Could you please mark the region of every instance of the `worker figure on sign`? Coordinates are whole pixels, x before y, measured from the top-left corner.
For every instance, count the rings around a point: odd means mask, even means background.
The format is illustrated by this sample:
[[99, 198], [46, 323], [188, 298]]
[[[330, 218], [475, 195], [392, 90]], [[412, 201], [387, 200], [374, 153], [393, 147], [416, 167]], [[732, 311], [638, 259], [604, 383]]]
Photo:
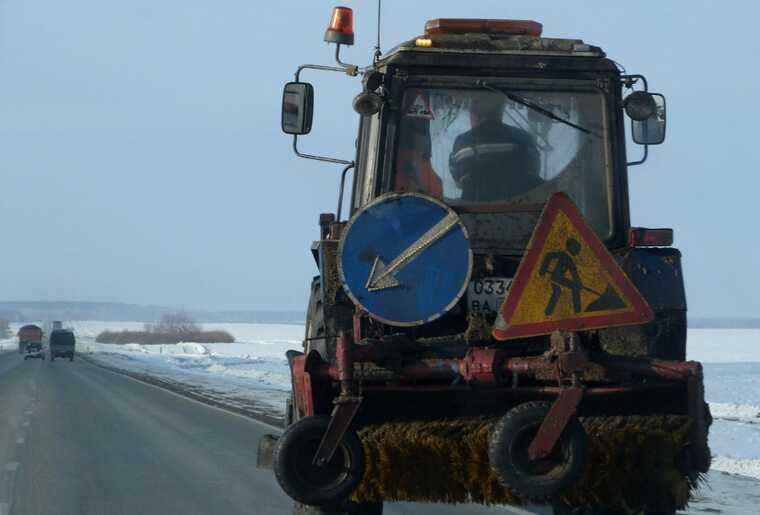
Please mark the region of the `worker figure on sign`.
[[545, 309], [545, 315], [550, 317], [553, 313], [562, 294], [563, 289], [567, 289], [571, 294], [574, 312], [578, 314], [581, 310], [581, 290], [585, 288], [582, 283], [573, 257], [580, 253], [581, 247], [580, 243], [574, 238], [568, 238], [566, 242], [567, 252], [560, 250], [548, 253], [542, 263], [539, 272], [541, 276], [548, 275], [552, 285], [552, 295]]

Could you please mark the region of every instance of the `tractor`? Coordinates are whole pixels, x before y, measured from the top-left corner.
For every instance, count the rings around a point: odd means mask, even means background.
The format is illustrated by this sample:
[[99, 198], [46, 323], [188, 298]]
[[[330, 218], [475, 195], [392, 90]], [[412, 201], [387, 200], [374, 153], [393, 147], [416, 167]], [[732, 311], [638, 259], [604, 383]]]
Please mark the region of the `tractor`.
[[[302, 64], [283, 91], [282, 130], [292, 136], [296, 155], [343, 166], [337, 212], [319, 215], [320, 235], [310, 248], [319, 272], [312, 280], [302, 351], [286, 354], [293, 382], [282, 435], [266, 435], [259, 443], [259, 466], [272, 467], [280, 487], [295, 501], [297, 513], [381, 514], [383, 501], [545, 505], [556, 513], [672, 515], [684, 506], [710, 466], [708, 431], [711, 419], [704, 397], [701, 363], [686, 360], [686, 303], [680, 252], [673, 245], [672, 229], [632, 227], [629, 214], [628, 170], [646, 161], [650, 147], [665, 141], [666, 98], [650, 91], [644, 75], [627, 73], [600, 48], [576, 39], [544, 37], [542, 24], [530, 20], [436, 19], [426, 22], [423, 33], [383, 54], [377, 46], [372, 64], [362, 67], [341, 61], [341, 47], [354, 44], [352, 9], [336, 7], [324, 39], [336, 45], [334, 66]], [[300, 78], [306, 72], [338, 72], [362, 81], [352, 105], [360, 119], [354, 160], [307, 154], [298, 149], [299, 138], [312, 131], [314, 87]], [[629, 158], [628, 139], [642, 148]], [[343, 195], [350, 195], [347, 218], [343, 217]]]

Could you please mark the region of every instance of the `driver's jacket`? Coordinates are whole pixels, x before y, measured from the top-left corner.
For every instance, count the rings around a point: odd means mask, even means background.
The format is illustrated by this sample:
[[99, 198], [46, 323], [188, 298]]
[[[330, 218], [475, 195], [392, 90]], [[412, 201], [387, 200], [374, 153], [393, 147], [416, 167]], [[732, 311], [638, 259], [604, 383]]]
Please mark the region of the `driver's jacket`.
[[475, 201], [492, 201], [505, 200], [526, 192], [544, 182], [538, 175], [540, 160], [534, 137], [524, 130], [506, 125], [498, 120], [489, 120], [458, 136], [454, 143], [450, 159], [450, 168], [452, 176], [462, 191], [461, 199]]

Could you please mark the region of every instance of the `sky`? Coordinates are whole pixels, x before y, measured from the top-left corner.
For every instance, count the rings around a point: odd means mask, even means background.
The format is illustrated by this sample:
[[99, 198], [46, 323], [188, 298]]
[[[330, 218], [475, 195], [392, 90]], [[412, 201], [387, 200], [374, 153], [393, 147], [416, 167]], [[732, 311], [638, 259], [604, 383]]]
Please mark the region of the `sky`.
[[[322, 40], [333, 2], [262, 2], [247, 0], [133, 0], [124, 3], [95, 0], [0, 0], [0, 237], [0, 300], [54, 300], [109, 301], [203, 309], [304, 309], [311, 277], [317, 272], [308, 247], [318, 235], [318, 213], [335, 211], [340, 167], [296, 158], [279, 127], [281, 88], [301, 63], [332, 64], [333, 51]], [[755, 35], [759, 9], [750, 1], [580, 2], [429, 1], [384, 0], [382, 44], [384, 50], [421, 33], [426, 19], [445, 17], [533, 19], [543, 23], [545, 36], [579, 38], [601, 47], [630, 73], [645, 73], [652, 90], [665, 94], [668, 104], [668, 135], [663, 146], [652, 147], [648, 163], [630, 170], [632, 225], [675, 228], [675, 244], [683, 253], [689, 308], [695, 316], [760, 316], [760, 247], [756, 208], [760, 177], [760, 156], [755, 128], [760, 115], [758, 92], [760, 41]], [[312, 72], [302, 78], [315, 84], [314, 131], [302, 141], [302, 150], [353, 159], [357, 120], [350, 105], [360, 81], [343, 75]], [[375, 42], [375, 1], [344, 1], [355, 10], [356, 45], [343, 52], [344, 60], [367, 65]], [[630, 156], [635, 157], [640, 148], [630, 145]]]

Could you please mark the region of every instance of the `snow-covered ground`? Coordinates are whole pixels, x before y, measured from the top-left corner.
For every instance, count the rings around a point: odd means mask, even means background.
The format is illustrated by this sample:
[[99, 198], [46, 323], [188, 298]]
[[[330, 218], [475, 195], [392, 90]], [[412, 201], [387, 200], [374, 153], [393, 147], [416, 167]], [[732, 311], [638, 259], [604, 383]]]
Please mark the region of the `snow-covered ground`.
[[702, 362], [704, 366], [706, 398], [710, 404], [714, 422], [710, 432], [710, 446], [714, 456], [712, 469], [749, 477], [760, 480], [760, 329], [690, 329], [688, 336], [688, 358]]
[[[78, 336], [78, 351], [88, 353], [89, 357], [105, 365], [155, 377], [164, 380], [190, 386], [226, 403], [250, 407], [278, 416], [282, 415], [285, 399], [291, 385], [284, 354], [287, 349], [300, 349], [304, 326], [275, 324], [206, 324], [206, 329], [223, 329], [234, 335], [237, 341], [232, 344], [185, 344], [152, 346], [130, 345], [107, 345], [94, 343], [95, 337], [102, 330], [141, 329], [143, 324], [124, 322], [77, 322], [69, 324]], [[715, 419], [710, 435], [710, 445], [715, 456], [712, 469], [760, 480], [760, 330], [691, 329], [689, 333], [689, 358], [704, 363], [706, 396]], [[15, 350], [15, 340], [0, 341], [0, 349]]]
[[76, 322], [69, 324], [78, 336], [78, 352], [85, 352], [88, 357], [104, 365], [154, 377], [184, 387], [194, 387], [194, 393], [231, 405], [280, 418], [291, 385], [285, 354], [288, 349], [301, 349], [304, 330], [302, 325], [270, 324], [205, 324], [204, 330], [223, 329], [235, 336], [237, 342], [207, 344], [187, 343], [156, 345], [129, 344], [125, 345], [101, 344], [95, 342], [95, 337], [104, 330], [142, 329], [141, 323]]

